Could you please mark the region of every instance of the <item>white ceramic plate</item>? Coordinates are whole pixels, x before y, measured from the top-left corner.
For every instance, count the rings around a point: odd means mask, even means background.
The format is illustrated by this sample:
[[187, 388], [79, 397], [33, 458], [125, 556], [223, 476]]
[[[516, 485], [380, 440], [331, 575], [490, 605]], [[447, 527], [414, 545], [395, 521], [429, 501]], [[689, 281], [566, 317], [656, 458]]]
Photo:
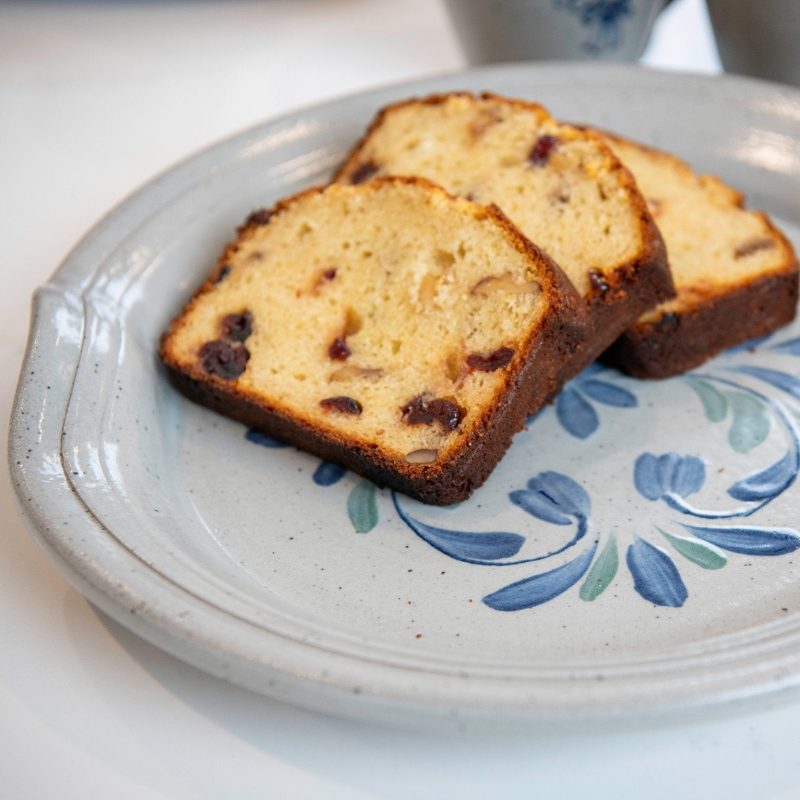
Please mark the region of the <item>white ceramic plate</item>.
[[452, 89], [488, 90], [539, 100], [564, 119], [591, 122], [670, 149], [746, 191], [752, 204], [772, 212], [796, 243], [800, 218], [800, 92], [754, 81], [658, 74], [628, 67], [518, 65], [492, 68], [392, 88], [327, 104], [265, 124], [200, 153], [147, 185], [99, 223], [35, 297], [32, 332], [12, 421], [10, 462], [23, 513], [65, 572], [94, 603], [142, 636], [196, 666], [260, 692], [313, 708], [361, 718], [396, 722], [585, 720], [705, 707], [800, 684], [800, 492], [797, 487], [800, 342], [798, 325], [720, 358], [689, 376], [651, 384], [593, 368], [578, 379], [520, 435], [488, 483], [468, 502], [449, 510], [426, 507], [266, 439], [187, 401], [169, 386], [155, 356], [159, 334], [248, 212], [326, 177], [380, 106], [405, 96]]

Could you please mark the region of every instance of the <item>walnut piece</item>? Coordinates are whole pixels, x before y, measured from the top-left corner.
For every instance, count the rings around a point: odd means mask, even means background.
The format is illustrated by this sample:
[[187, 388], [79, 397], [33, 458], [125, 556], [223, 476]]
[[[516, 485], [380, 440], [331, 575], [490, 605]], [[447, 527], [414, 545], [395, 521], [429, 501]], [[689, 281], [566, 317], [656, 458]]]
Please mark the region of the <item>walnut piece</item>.
[[763, 250], [771, 249], [775, 246], [775, 242], [771, 239], [764, 237], [759, 237], [747, 241], [738, 246], [733, 253], [736, 259], [742, 258]]
[[520, 283], [513, 280], [509, 272], [499, 275], [487, 276], [476, 283], [470, 290], [470, 294], [488, 297], [490, 295], [497, 292], [505, 292], [515, 294], [534, 294], [540, 291], [540, 285], [535, 281]]
[[418, 301], [425, 309], [431, 306], [435, 297], [439, 280], [438, 276], [432, 273], [427, 273], [421, 280], [418, 292]]
[[438, 455], [438, 450], [432, 449], [419, 449], [408, 453], [407, 453], [405, 457], [406, 462], [412, 464], [429, 464], [434, 462]]
[[476, 139], [481, 137], [488, 129], [501, 122], [503, 119], [502, 113], [498, 107], [489, 106], [478, 111], [469, 124], [469, 132], [472, 137]]
[[377, 381], [383, 374], [383, 370], [379, 368], [369, 368], [361, 367], [353, 364], [351, 365], [346, 365], [336, 370], [330, 375], [328, 381], [333, 382], [344, 381], [354, 379], [363, 379], [371, 381]]

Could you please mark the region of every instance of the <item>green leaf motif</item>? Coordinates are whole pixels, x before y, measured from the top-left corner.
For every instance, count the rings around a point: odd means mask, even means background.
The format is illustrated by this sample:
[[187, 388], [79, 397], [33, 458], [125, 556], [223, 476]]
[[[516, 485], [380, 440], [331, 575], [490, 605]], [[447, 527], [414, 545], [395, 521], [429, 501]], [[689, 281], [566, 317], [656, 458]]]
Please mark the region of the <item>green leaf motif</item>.
[[687, 377], [686, 381], [699, 397], [702, 403], [707, 419], [712, 422], [717, 422], [721, 421], [726, 417], [728, 409], [728, 402], [724, 394], [717, 390], [714, 386], [707, 382], [696, 378]]
[[580, 589], [579, 596], [583, 601], [593, 601], [602, 593], [613, 580], [618, 568], [618, 555], [615, 537], [612, 535], [602, 552], [590, 570]]
[[375, 527], [378, 521], [378, 514], [375, 496], [376, 486], [369, 481], [363, 479], [351, 491], [348, 497], [347, 505], [349, 517], [356, 533], [368, 533]]
[[675, 536], [657, 528], [662, 535], [666, 538], [675, 549], [679, 553], [690, 561], [705, 569], [719, 569], [725, 566], [727, 562], [727, 557], [723, 552], [714, 546], [691, 538]]
[[727, 392], [727, 396], [733, 413], [733, 419], [728, 438], [731, 447], [738, 453], [746, 453], [753, 449], [764, 441], [769, 433], [770, 427], [770, 419], [763, 404], [757, 399], [750, 395], [738, 392]]

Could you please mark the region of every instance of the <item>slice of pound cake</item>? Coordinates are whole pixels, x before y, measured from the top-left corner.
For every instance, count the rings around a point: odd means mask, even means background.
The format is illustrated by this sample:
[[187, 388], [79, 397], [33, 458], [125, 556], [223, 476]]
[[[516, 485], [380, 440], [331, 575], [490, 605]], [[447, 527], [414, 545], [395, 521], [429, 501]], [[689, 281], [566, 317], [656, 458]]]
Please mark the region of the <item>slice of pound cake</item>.
[[666, 243], [678, 296], [645, 313], [612, 347], [603, 359], [631, 375], [642, 377], [666, 377], [694, 367], [724, 349], [768, 333], [790, 321], [795, 315], [798, 297], [798, 262], [790, 244], [764, 213], [745, 210], [743, 196], [713, 176], [695, 174], [686, 163], [669, 154], [608, 134], [603, 134], [620, 159], [630, 169], [646, 199]]
[[586, 335], [585, 311], [574, 289], [558, 267], [516, 230], [498, 210], [451, 196], [425, 180], [381, 179], [362, 186], [330, 186], [305, 192], [251, 216], [222, 256], [217, 268], [162, 337], [161, 356], [178, 386], [190, 397], [218, 411], [424, 501], [445, 504], [463, 500], [488, 477], [532, 408], [538, 408], [555, 389], [558, 371]]
[[539, 105], [489, 94], [454, 93], [401, 102], [381, 110], [334, 178], [341, 183], [359, 184], [377, 175], [418, 175], [438, 183], [448, 191], [482, 203], [496, 203], [527, 237], [548, 252], [570, 278], [588, 309], [591, 328], [586, 343], [562, 371], [561, 380], [571, 377], [609, 346], [641, 313], [674, 294], [661, 237], [631, 176], [597, 134], [557, 122]]

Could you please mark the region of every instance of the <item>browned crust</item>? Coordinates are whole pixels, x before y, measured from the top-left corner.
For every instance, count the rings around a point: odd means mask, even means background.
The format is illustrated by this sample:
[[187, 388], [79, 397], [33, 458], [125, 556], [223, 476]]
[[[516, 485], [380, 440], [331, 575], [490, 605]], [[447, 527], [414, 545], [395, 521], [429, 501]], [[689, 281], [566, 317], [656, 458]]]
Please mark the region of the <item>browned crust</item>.
[[[187, 304], [161, 339], [160, 355], [174, 384], [188, 397], [212, 409], [282, 439], [326, 460], [335, 461], [381, 484], [389, 486], [427, 503], [448, 504], [464, 500], [485, 481], [510, 444], [514, 433], [521, 429], [530, 410], [539, 408], [555, 390], [559, 368], [585, 336], [586, 312], [577, 292], [560, 269], [517, 230], [497, 208], [480, 206], [458, 199], [477, 219], [492, 218], [516, 248], [541, 266], [539, 278], [552, 304], [535, 331], [529, 336], [507, 370], [507, 381], [495, 402], [444, 459], [429, 465], [404, 463], [381, 452], [379, 443], [363, 443], [331, 430], [324, 430], [279, 404], [271, 405], [236, 384], [203, 372], [198, 364], [181, 364], [171, 351], [171, 338], [199, 298], [212, 289], [220, 270], [241, 242], [252, 236], [258, 225], [249, 223], [239, 229], [239, 239], [226, 247], [216, 270]], [[359, 191], [371, 191], [383, 184], [400, 183], [419, 185], [452, 198], [438, 186], [419, 178], [381, 178], [364, 185]], [[313, 188], [277, 204], [267, 216], [270, 220], [309, 194], [323, 192], [324, 188]]]
[[633, 376], [641, 378], [664, 378], [679, 374], [695, 367], [724, 350], [753, 338], [767, 334], [791, 321], [795, 316], [798, 299], [798, 273], [792, 272], [767, 276], [709, 299], [705, 304], [699, 304], [681, 312], [668, 312], [655, 320], [637, 324], [620, 337], [603, 356], [603, 361]]
[[595, 286], [588, 297], [589, 327], [587, 338], [575, 355], [562, 369], [560, 375], [560, 386], [576, 375], [597, 358], [646, 311], [675, 295], [674, 284], [668, 267], [667, 252], [661, 235], [642, 200], [642, 207], [638, 209], [643, 231], [646, 231], [645, 245], [635, 260], [615, 267], [611, 273], [605, 273], [602, 287]]
[[[675, 290], [670, 271], [664, 242], [632, 175], [598, 134], [589, 128], [558, 122], [563, 127], [578, 130], [593, 141], [609, 158], [610, 169], [616, 173], [621, 185], [630, 195], [640, 224], [641, 248], [633, 258], [604, 269], [599, 284], [593, 286], [584, 301], [588, 312], [588, 333], [582, 345], [560, 370], [556, 392], [568, 380], [577, 374], [609, 347], [642, 313], [658, 304], [675, 296]], [[408, 106], [419, 105], [440, 105], [454, 97], [493, 100], [536, 113], [542, 121], [554, 119], [541, 104], [485, 92], [478, 95], [462, 91], [407, 99], [384, 107], [377, 113], [361, 138], [345, 158], [333, 177], [334, 182], [342, 182], [360, 161], [361, 150], [390, 113]]]
[[[784, 262], [760, 278], [716, 292], [681, 290], [686, 295], [679, 295], [682, 308], [666, 309], [656, 318], [637, 321], [602, 355], [603, 361], [632, 376], [642, 378], [663, 378], [682, 373], [699, 365], [726, 349], [771, 332], [793, 320], [796, 314], [798, 298], [798, 261], [791, 244], [765, 212], [751, 212], [762, 220], [784, 253]], [[723, 192], [731, 205], [741, 209], [746, 209], [745, 196], [713, 175], [695, 173], [689, 164], [671, 153], [603, 131], [601, 135], [607, 139], [638, 148], [652, 157], [667, 161], [675, 168], [705, 183], [713, 183], [715, 190]]]

